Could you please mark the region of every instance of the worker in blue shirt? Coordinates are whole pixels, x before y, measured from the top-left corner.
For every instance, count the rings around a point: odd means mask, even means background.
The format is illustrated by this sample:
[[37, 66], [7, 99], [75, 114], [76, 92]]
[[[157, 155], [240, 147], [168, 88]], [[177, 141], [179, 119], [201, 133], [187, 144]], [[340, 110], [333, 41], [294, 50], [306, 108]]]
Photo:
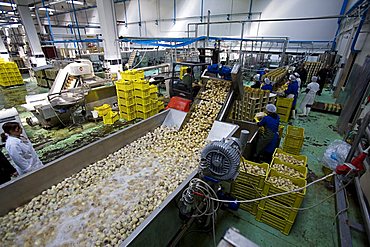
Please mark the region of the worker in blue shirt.
[[270, 82], [269, 78], [264, 78], [264, 83], [261, 88], [263, 90], [270, 90], [268, 91], [272, 92], [273, 86], [271, 84], [271, 80]]
[[292, 116], [294, 120], [296, 116], [296, 114], [295, 109], [298, 96], [299, 86], [298, 81], [297, 81], [295, 76], [294, 75], [290, 75], [289, 77], [288, 86], [287, 90], [284, 91], [285, 96], [288, 98], [294, 98], [292, 105]]
[[278, 133], [280, 121], [280, 118], [276, 112], [276, 106], [272, 104], [267, 104], [266, 109], [267, 115], [259, 122], [256, 124], [260, 127], [264, 127], [264, 130], [262, 134], [260, 132], [257, 144], [256, 151], [254, 157], [258, 163], [261, 159], [266, 162], [270, 162], [275, 149], [277, 147], [279, 135]]

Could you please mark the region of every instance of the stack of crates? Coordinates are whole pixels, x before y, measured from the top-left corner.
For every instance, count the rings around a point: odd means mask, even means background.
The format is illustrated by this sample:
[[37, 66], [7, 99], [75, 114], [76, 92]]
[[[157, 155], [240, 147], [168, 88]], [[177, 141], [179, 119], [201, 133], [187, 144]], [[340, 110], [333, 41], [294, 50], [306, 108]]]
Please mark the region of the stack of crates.
[[288, 125], [286, 134], [283, 145], [283, 150], [291, 154], [300, 154], [304, 141], [304, 128], [302, 128], [295, 126]]
[[245, 120], [252, 121], [257, 113], [263, 112], [267, 104], [275, 104], [275, 97], [270, 97], [270, 91], [267, 90], [255, 89], [248, 87], [244, 88], [245, 92], [243, 100], [236, 100], [233, 107], [231, 114], [232, 114], [231, 118], [237, 120]]
[[12, 62], [0, 61], [0, 86], [7, 87], [19, 85], [23, 85], [24, 83], [23, 79], [16, 63]]
[[286, 122], [290, 121], [289, 120], [290, 115], [292, 107], [293, 101], [295, 99], [291, 98], [288, 98], [278, 97], [276, 104], [277, 109], [277, 113], [279, 116], [281, 121]]
[[[300, 191], [262, 200], [259, 204], [256, 216], [256, 220], [269, 225], [279, 230], [286, 235], [288, 235], [296, 219], [298, 212], [297, 208], [301, 206], [306, 193], [306, 188]], [[307, 157], [303, 156], [293, 156], [284, 152], [280, 149], [276, 149], [270, 167], [268, 174], [264, 183], [264, 187], [261, 195], [266, 196], [286, 192], [285, 190], [272, 184], [268, 179], [271, 177], [278, 177], [287, 179], [299, 187], [304, 187], [307, 183]], [[284, 154], [286, 158], [281, 158]]]
[[128, 70], [120, 73], [122, 79], [116, 82], [117, 93], [119, 109], [120, 109], [120, 116], [128, 121], [130, 121], [136, 118], [145, 119], [149, 117], [154, 115], [164, 108], [163, 102], [158, 100], [158, 91], [157, 87], [153, 85], [149, 85], [148, 81], [144, 79], [144, 71], [140, 70]]
[[280, 67], [282, 68], [278, 68], [271, 71], [262, 76], [262, 81], [264, 78], [268, 78], [273, 82], [278, 83], [284, 78], [287, 73], [287, 71], [286, 67]]
[[322, 68], [323, 64], [320, 62], [305, 62], [304, 66], [307, 71], [307, 83], [310, 83], [311, 81], [312, 76], [316, 76], [321, 68]]
[[94, 110], [97, 111], [99, 117], [102, 117], [103, 119], [104, 124], [110, 125], [115, 123], [119, 118], [119, 116], [117, 112], [113, 112], [110, 105], [108, 104], [103, 104], [102, 106], [94, 107]]
[[[255, 199], [261, 197], [261, 194], [264, 187], [265, 176], [267, 175], [269, 168], [269, 164], [265, 163], [260, 164], [245, 160], [242, 157], [239, 174], [235, 181], [234, 181], [232, 185], [231, 194], [240, 201], [241, 200], [250, 200]], [[252, 215], [256, 215], [258, 207], [259, 201], [255, 202], [249, 203], [241, 203], [240, 208], [252, 214]], [[265, 171], [264, 175], [260, 175], [251, 173], [252, 172], [244, 170], [244, 166], [253, 166], [261, 168]]]

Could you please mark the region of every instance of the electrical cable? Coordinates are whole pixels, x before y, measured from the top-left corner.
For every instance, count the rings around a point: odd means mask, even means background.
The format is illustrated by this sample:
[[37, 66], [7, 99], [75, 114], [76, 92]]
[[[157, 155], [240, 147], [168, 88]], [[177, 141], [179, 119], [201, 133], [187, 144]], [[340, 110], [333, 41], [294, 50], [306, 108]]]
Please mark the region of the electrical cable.
[[281, 193], [274, 194], [259, 198], [248, 200], [242, 200], [240, 201], [236, 200], [230, 201], [232, 200], [223, 200], [216, 198], [210, 197], [210, 199], [219, 202], [227, 203], [231, 202], [250, 203], [258, 201], [265, 199], [272, 198], [278, 196], [280, 196], [296, 192], [298, 192], [316, 183], [324, 180], [336, 174], [335, 172], [332, 173], [327, 175], [308, 184], [302, 187], [290, 191], [286, 191]]
[[[276, 206], [282, 208], [291, 209], [295, 210], [302, 211], [306, 210], [311, 209], [321, 204], [327, 200], [331, 198], [341, 191], [342, 190], [346, 188], [353, 180], [352, 178], [348, 183], [343, 186], [337, 191], [329, 196], [325, 198], [316, 204], [312, 205], [308, 207], [302, 208], [301, 207], [299, 208], [291, 207], [283, 205], [278, 205], [280, 204], [275, 203], [272, 201], [270, 202]], [[253, 186], [259, 195], [261, 195], [261, 193]]]

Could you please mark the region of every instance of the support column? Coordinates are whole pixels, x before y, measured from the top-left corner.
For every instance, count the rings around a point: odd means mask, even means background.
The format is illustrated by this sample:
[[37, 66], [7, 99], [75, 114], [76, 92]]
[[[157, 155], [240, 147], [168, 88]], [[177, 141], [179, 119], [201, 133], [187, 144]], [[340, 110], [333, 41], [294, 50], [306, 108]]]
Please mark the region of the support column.
[[9, 56], [8, 51], [5, 45], [1, 36], [0, 37], [0, 58], [2, 58], [6, 61], [9, 61]]
[[26, 1], [17, 0], [17, 8], [21, 18], [29, 43], [31, 50], [31, 57], [30, 59], [32, 64], [37, 67], [41, 66], [46, 65], [46, 60], [44, 54], [42, 50], [41, 45], [31, 14], [30, 10]]
[[103, 41], [104, 48], [104, 52], [105, 66], [110, 69], [111, 73], [116, 73], [119, 78], [120, 76], [118, 72], [122, 70], [122, 60], [119, 46], [118, 37], [118, 33], [114, 5], [113, 0], [97, 0], [97, 7], [98, 13], [101, 29]]

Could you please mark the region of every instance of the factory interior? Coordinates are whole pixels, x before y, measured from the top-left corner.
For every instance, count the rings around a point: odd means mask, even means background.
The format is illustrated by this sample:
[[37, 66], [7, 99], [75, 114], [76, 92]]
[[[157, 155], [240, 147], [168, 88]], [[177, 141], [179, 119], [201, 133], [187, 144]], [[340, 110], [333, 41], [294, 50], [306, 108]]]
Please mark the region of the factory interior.
[[370, 0], [67, 0], [0, 0], [0, 159], [0, 246], [152, 246], [191, 247], [195, 246], [240, 247], [353, 247], [370, 246], [370, 119]]

